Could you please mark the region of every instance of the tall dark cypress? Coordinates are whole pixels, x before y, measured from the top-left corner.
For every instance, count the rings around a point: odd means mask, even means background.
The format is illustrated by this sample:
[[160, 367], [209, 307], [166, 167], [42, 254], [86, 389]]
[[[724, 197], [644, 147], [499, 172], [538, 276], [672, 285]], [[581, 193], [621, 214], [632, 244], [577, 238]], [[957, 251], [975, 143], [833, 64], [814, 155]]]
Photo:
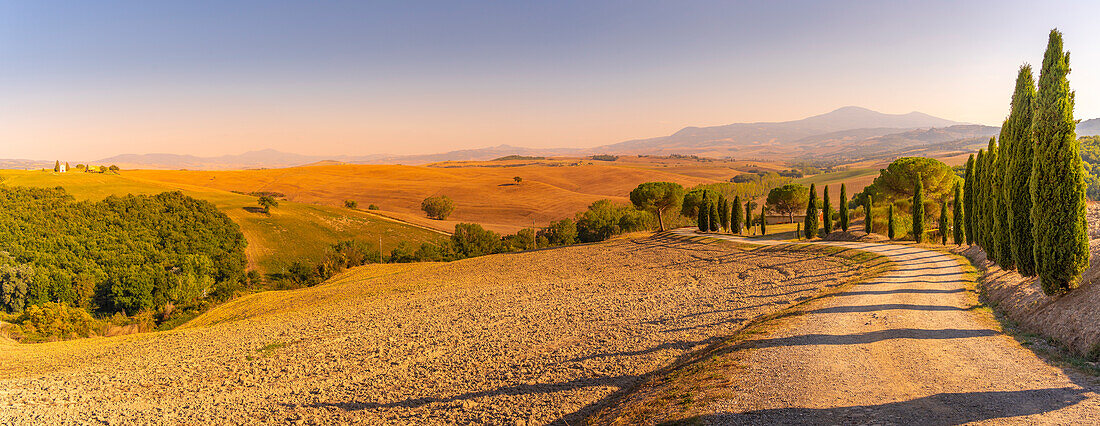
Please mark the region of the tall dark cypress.
[[974, 235], [974, 242], [979, 246], [983, 245], [981, 228], [982, 222], [981, 218], [983, 214], [984, 204], [982, 201], [982, 187], [984, 155], [984, 149], [979, 149], [975, 159], [974, 174], [975, 180], [973, 190], [973, 204], [974, 211], [972, 228]]
[[1016, 269], [1012, 253], [1010, 227], [1008, 222], [1010, 213], [1004, 195], [1004, 183], [1008, 167], [1007, 162], [1011, 159], [1010, 155], [1013, 150], [1013, 138], [1007, 137], [1008, 129], [1008, 123], [1007, 118], [1002, 125], [1000, 135], [1000, 141], [995, 161], [990, 194], [994, 212], [993, 222], [991, 235], [996, 261], [1003, 269], [1008, 270]]
[[742, 213], [740, 199], [739, 195], [736, 195], [733, 201], [731, 212], [730, 229], [732, 233], [741, 233], [742, 227]]
[[864, 232], [868, 234], [872, 233], [873, 229], [873, 216], [872, 211], [873, 201], [871, 196], [867, 195], [864, 200], [864, 207], [865, 217], [864, 228]]
[[939, 231], [941, 238], [941, 245], [947, 245], [948, 237], [948, 223], [947, 204], [946, 200], [941, 201], [941, 207], [939, 225]]
[[[974, 155], [971, 153], [966, 164], [965, 175], [963, 190], [963, 196], [961, 200], [961, 204], [965, 207], [963, 220], [965, 223], [965, 238], [968, 245], [974, 245], [974, 217], [975, 211], [973, 198], [974, 186], [974, 182], [977, 178], [974, 171], [975, 161]], [[956, 204], [959, 204], [960, 200], [956, 196]]]
[[912, 208], [911, 212], [912, 220], [912, 232], [914, 239], [917, 243], [923, 242], [924, 232], [924, 215], [923, 185], [921, 176], [918, 173], [914, 189], [914, 195], [912, 199]]
[[728, 201], [724, 195], [719, 195], [718, 206], [718, 212], [720, 228], [724, 231], [729, 229], [729, 205]]
[[887, 235], [889, 239], [893, 240], [895, 237], [895, 225], [894, 204], [890, 203], [888, 207], [887, 230]]
[[840, 190], [839, 212], [838, 212], [840, 224], [840, 228], [845, 232], [847, 232], [849, 228], [849, 208], [848, 203], [849, 201], [846, 192], [845, 184], [842, 183]]
[[823, 191], [822, 216], [822, 224], [825, 234], [832, 232], [833, 226], [831, 202], [829, 198], [829, 188], [826, 184]]
[[1044, 292], [1049, 295], [1067, 292], [1077, 286], [1082, 272], [1089, 266], [1089, 250], [1084, 177], [1076, 135], [1073, 111], [1074, 93], [1070, 90], [1067, 75], [1070, 71], [1068, 53], [1063, 53], [1062, 34], [1052, 29], [1039, 78], [1032, 129], [1034, 153], [1030, 186], [1032, 204], [1031, 211], [1036, 269]]
[[1010, 161], [1006, 161], [1007, 167], [1004, 184], [1004, 198], [1009, 211], [1008, 222], [1013, 261], [1019, 273], [1025, 276], [1035, 276], [1032, 229], [1030, 184], [1031, 170], [1034, 153], [1031, 130], [1035, 99], [1035, 90], [1031, 66], [1026, 64], [1020, 67], [1012, 100], [1011, 110], [1007, 124], [1007, 136], [1013, 140], [1010, 156]]
[[994, 218], [996, 214], [995, 185], [995, 166], [998, 153], [995, 137], [991, 137], [984, 156], [983, 173], [981, 180], [982, 188], [982, 198], [980, 201], [983, 205], [983, 212], [981, 219], [982, 246], [990, 260], [997, 260], [996, 245], [994, 239]]
[[965, 232], [963, 204], [964, 197], [962, 187], [962, 185], [957, 181], [953, 189], [954, 194], [953, 205], [953, 240], [956, 245], [962, 245], [964, 241], [964, 236]]
[[712, 201], [710, 205], [709, 222], [709, 226], [710, 232], [718, 232], [720, 229], [720, 218], [718, 205], [718, 201]]
[[766, 231], [767, 221], [765, 213], [767, 209], [766, 203], [761, 210], [762, 211], [760, 221], [760, 235], [762, 236], [766, 235]]
[[699, 231], [703, 232], [707, 232], [709, 229], [709, 210], [705, 204], [698, 206], [698, 216], [697, 223]]
[[746, 201], [744, 206], [745, 210], [745, 226], [747, 233], [751, 233], [751, 229], [753, 224], [753, 212], [752, 203], [751, 199]]
[[809, 191], [809, 198], [804, 222], [803, 233], [807, 239], [811, 239], [815, 237], [819, 228], [818, 205], [815, 189], [815, 184], [811, 183]]

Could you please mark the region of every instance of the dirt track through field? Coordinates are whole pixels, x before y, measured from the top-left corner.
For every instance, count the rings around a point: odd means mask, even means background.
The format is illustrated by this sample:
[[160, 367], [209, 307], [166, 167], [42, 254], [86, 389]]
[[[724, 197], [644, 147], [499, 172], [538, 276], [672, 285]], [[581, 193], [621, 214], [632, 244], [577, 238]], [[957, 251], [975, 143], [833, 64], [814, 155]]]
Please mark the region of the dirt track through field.
[[[1050, 365], [1000, 331], [988, 313], [974, 312], [973, 296], [967, 293], [963, 272], [955, 258], [933, 251], [905, 245], [845, 242], [819, 242], [825, 245], [860, 249], [886, 255], [899, 266], [885, 275], [856, 285], [834, 297], [812, 302], [807, 313], [763, 335], [749, 337], [732, 356], [744, 367], [732, 380], [733, 396], [690, 411], [703, 423], [726, 424], [779, 424], [802, 423], [852, 424], [957, 424], [970, 422], [1064, 424], [1100, 424], [1100, 397], [1096, 380]], [[779, 244], [775, 242], [753, 240], [757, 244]], [[683, 235], [694, 235], [690, 230], [677, 230]], [[737, 237], [717, 236], [724, 239], [742, 241]]]

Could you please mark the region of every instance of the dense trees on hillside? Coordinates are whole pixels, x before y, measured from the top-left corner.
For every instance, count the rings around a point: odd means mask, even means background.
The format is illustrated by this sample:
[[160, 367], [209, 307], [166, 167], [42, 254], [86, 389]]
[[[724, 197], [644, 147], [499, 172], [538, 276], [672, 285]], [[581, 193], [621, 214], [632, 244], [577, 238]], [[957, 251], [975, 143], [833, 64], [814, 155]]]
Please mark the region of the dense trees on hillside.
[[151, 196], [110, 197], [100, 202], [75, 202], [61, 189], [2, 187], [0, 195], [0, 244], [6, 251], [0, 255], [0, 298], [6, 311], [22, 311], [31, 305], [58, 302], [89, 310], [105, 312], [153, 310], [171, 304], [179, 308], [230, 297], [244, 277], [246, 243], [237, 225], [210, 203], [172, 192]]

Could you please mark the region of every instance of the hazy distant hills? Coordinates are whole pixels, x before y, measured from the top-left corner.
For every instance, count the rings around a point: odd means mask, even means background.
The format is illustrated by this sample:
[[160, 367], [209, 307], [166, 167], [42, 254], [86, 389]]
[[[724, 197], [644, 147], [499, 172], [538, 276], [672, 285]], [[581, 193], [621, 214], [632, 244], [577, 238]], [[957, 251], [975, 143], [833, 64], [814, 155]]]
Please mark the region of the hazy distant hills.
[[[793, 121], [741, 123], [707, 127], [687, 127], [667, 136], [633, 140], [586, 149], [566, 148], [538, 149], [507, 145], [420, 155], [325, 156], [293, 154], [269, 149], [215, 157], [203, 157], [173, 154], [126, 154], [99, 160], [92, 164], [116, 164], [124, 168], [185, 169], [204, 170], [290, 167], [329, 161], [364, 164], [422, 164], [446, 161], [466, 161], [487, 160], [509, 155], [542, 156], [578, 156], [596, 154], [694, 155], [743, 159], [853, 161], [869, 158], [885, 158], [896, 155], [936, 152], [953, 149], [968, 150], [998, 133], [998, 127], [962, 123], [917, 112], [902, 114], [887, 114], [850, 105], [824, 114]], [[1100, 118], [1079, 122], [1078, 135], [1100, 134]], [[0, 160], [0, 167], [22, 168], [41, 165], [46, 162], [23, 160]]]

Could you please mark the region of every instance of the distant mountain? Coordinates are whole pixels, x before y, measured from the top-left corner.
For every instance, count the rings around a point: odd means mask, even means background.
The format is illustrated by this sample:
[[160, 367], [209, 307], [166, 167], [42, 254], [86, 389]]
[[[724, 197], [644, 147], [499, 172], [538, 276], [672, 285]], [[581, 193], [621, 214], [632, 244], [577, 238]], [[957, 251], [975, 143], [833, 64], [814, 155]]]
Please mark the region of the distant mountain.
[[[868, 137], [881, 136], [913, 129], [943, 127], [965, 124], [916, 112], [905, 114], [886, 114], [859, 107], [848, 106], [828, 113], [793, 121], [775, 122], [740, 123], [709, 127], [688, 127], [668, 136], [628, 141], [595, 149], [618, 154], [669, 154], [728, 155], [743, 158], [758, 158], [779, 156], [789, 158], [801, 151], [789, 149], [796, 146], [812, 146], [814, 141], [820, 142], [837, 138], [862, 139]], [[830, 137], [821, 138], [827, 134], [835, 134]]]
[[1077, 124], [1077, 132], [1076, 132], [1078, 136], [1087, 136], [1100, 135], [1100, 118], [1093, 118], [1095, 119], [1084, 120]]
[[[634, 140], [585, 149], [568, 148], [538, 149], [507, 145], [420, 155], [321, 156], [286, 153], [270, 149], [216, 157], [203, 157], [169, 154], [122, 155], [100, 160], [95, 164], [116, 164], [124, 168], [191, 169], [199, 170], [260, 168], [275, 168], [319, 164], [345, 163], [360, 164], [423, 164], [447, 161], [479, 161], [511, 155], [536, 156], [579, 156], [595, 154], [634, 154], [661, 155], [676, 154], [770, 160], [801, 160], [810, 159], [838, 161], [891, 155], [916, 150], [946, 149], [953, 146], [966, 146], [975, 140], [997, 134], [1000, 128], [962, 123], [917, 112], [902, 114], [886, 114], [859, 107], [850, 106], [803, 119], [783, 122], [738, 123], [707, 127], [686, 127], [668, 136]], [[1078, 123], [1078, 135], [1100, 134], [1100, 118]]]

